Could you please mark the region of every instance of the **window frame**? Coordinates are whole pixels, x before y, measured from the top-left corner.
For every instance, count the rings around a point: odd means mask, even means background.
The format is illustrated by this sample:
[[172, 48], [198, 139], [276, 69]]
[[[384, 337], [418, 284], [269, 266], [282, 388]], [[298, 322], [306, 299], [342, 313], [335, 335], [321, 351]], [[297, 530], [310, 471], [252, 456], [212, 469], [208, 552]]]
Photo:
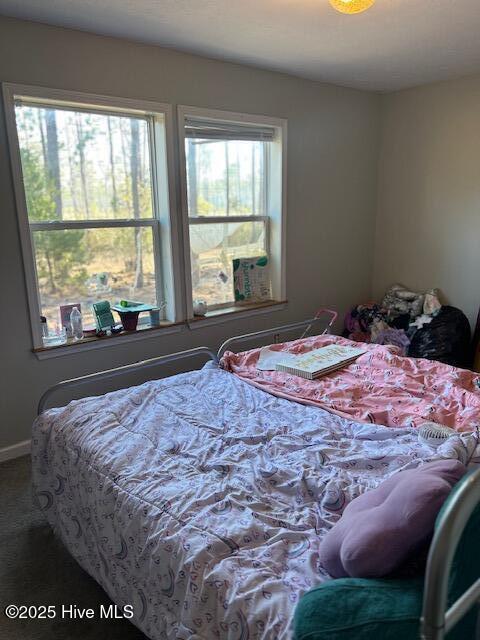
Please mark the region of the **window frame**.
[[[176, 198], [173, 163], [174, 151], [172, 106], [165, 103], [109, 96], [11, 83], [3, 83], [3, 93], [9, 150], [28, 301], [33, 350], [44, 350], [40, 323], [41, 307], [32, 233], [39, 230], [113, 228], [127, 227], [132, 228], [151, 227], [153, 237], [157, 301], [166, 299], [168, 312], [167, 320], [173, 324], [179, 322], [181, 288], [179, 280], [180, 268], [178, 252], [173, 249], [178, 243], [178, 228], [176, 218], [171, 212], [176, 211]], [[55, 108], [70, 108], [91, 113], [147, 117], [151, 159], [152, 200], [153, 218], [105, 220], [68, 220], [45, 222], [29, 222], [15, 112], [15, 99], [19, 97], [23, 97], [34, 104], [47, 106], [50, 102]], [[98, 341], [98, 346], [109, 344], [104, 341]], [[74, 345], [83, 347], [82, 342]]]
[[[180, 177], [184, 263], [185, 299], [188, 323], [194, 319], [193, 306], [193, 291], [190, 252], [190, 224], [203, 224], [245, 222], [264, 222], [266, 237], [265, 243], [270, 262], [272, 285], [272, 297], [274, 302], [286, 302], [286, 224], [287, 202], [287, 119], [190, 106], [179, 105], [177, 109], [180, 173]], [[187, 138], [185, 134], [185, 123], [188, 116], [241, 124], [266, 125], [276, 128], [278, 141], [270, 143], [270, 153], [266, 153], [264, 165], [266, 169], [265, 180], [265, 215], [202, 216], [190, 217], [188, 207], [187, 174], [185, 144]], [[216, 311], [233, 308], [234, 302], [210, 305], [209, 310]], [[246, 307], [239, 305], [231, 311], [246, 312]]]

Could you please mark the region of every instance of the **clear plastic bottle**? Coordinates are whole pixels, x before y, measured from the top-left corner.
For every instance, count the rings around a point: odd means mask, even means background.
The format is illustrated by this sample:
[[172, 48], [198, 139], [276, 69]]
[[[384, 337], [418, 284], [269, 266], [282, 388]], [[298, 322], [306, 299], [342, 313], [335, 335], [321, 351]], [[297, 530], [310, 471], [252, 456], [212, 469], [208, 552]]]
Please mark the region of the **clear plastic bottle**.
[[83, 337], [83, 332], [82, 315], [76, 305], [72, 310], [70, 317], [70, 322], [73, 340], [81, 340]]

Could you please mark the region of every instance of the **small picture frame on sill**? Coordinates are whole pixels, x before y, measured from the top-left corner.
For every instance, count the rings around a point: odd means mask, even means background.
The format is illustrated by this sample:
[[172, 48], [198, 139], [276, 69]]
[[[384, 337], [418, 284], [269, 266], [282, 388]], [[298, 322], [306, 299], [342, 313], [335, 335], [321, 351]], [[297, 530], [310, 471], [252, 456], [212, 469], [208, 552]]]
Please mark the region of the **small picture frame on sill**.
[[76, 307], [81, 314], [81, 303], [71, 303], [73, 304], [61, 305], [59, 306], [60, 312], [60, 319], [61, 325], [66, 331], [66, 337], [72, 337], [72, 332], [70, 318], [73, 308]]

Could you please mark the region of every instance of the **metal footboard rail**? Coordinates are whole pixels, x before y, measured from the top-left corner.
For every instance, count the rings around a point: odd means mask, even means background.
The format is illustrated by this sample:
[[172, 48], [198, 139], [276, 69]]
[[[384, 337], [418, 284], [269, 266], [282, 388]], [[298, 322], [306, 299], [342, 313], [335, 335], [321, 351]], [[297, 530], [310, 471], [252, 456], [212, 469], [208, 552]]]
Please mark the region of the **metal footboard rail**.
[[62, 381], [48, 388], [41, 397], [38, 404], [37, 413], [39, 416], [44, 410], [47, 402], [54, 393], [60, 390], [79, 386], [94, 381], [107, 378], [111, 378], [167, 363], [202, 355], [209, 356], [207, 357], [217, 364], [217, 358], [215, 353], [208, 347], [202, 346], [186, 350], [148, 359], [117, 367]]
[[480, 576], [463, 595], [446, 610], [447, 606], [449, 576], [455, 552], [463, 532], [473, 511], [480, 502], [480, 469], [471, 474], [465, 481], [464, 485], [459, 489], [448, 506], [434, 535], [428, 558], [426, 573], [421, 624], [421, 640], [442, 640], [445, 636], [454, 626], [475, 604], [480, 603]]
[[324, 334], [332, 327], [338, 316], [337, 312], [327, 309], [320, 309], [313, 318], [288, 324], [283, 325], [276, 327], [231, 337], [222, 343], [217, 353], [218, 362], [231, 344], [238, 342], [244, 342], [252, 339], [274, 335], [278, 333], [305, 328], [300, 338], [304, 338], [315, 322], [321, 319], [324, 314], [330, 316], [330, 320], [322, 333]]

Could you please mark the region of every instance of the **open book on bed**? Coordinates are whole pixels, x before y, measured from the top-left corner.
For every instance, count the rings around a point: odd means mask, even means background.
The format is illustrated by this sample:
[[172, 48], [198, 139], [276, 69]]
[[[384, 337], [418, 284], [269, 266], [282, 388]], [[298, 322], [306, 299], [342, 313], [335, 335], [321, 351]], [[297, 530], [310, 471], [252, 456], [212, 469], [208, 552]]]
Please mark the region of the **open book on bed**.
[[284, 360], [282, 359], [274, 365], [276, 370], [295, 375], [311, 380], [330, 373], [350, 364], [359, 356], [365, 353], [365, 349], [347, 346], [332, 344], [300, 355], [284, 354], [290, 356]]

